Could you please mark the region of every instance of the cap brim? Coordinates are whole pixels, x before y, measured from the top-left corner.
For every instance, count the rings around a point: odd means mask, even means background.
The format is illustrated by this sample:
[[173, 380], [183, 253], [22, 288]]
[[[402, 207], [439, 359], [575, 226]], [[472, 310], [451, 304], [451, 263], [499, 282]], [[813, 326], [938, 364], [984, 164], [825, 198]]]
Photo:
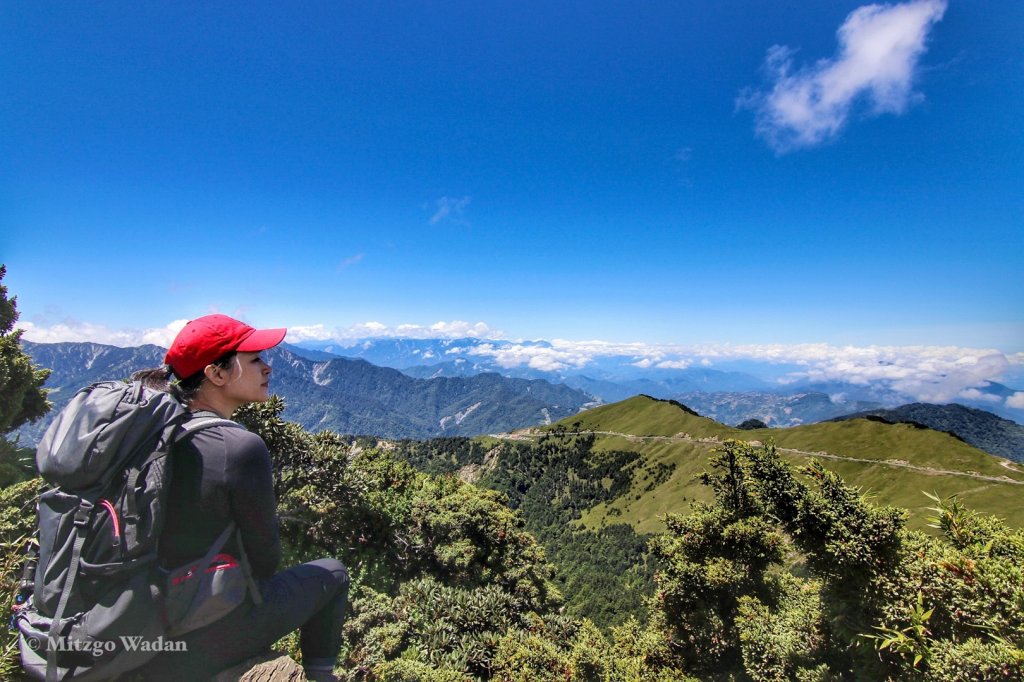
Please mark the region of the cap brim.
[[259, 352], [274, 347], [283, 341], [287, 331], [284, 327], [279, 329], [256, 330], [240, 343], [236, 349], [239, 352]]

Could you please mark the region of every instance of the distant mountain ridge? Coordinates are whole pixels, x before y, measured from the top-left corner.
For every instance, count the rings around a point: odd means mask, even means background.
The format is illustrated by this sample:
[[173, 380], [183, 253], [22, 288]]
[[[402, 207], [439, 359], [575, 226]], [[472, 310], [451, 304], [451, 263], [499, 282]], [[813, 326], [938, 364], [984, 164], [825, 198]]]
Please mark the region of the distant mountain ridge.
[[879, 403], [867, 401], [837, 401], [827, 394], [813, 391], [796, 393], [788, 395], [764, 392], [749, 392], [745, 393], [729, 392], [698, 393], [694, 392], [679, 394], [676, 399], [720, 423], [735, 425], [750, 420], [758, 420], [770, 427], [786, 427], [823, 421], [848, 414], [854, 411], [869, 410], [883, 407]]
[[267, 359], [274, 369], [271, 383], [272, 391], [284, 398], [288, 406], [283, 416], [313, 430], [329, 429], [340, 433], [369, 434], [391, 438], [424, 438], [446, 435], [474, 435], [511, 430], [509, 424], [527, 425], [549, 423], [574, 414], [592, 401], [589, 396], [563, 385], [554, 385], [542, 380], [509, 379], [492, 373], [464, 377], [417, 379], [390, 368], [380, 367], [360, 359], [337, 358], [316, 362], [279, 348], [266, 353]]
[[[478, 435], [552, 422], [574, 414], [593, 400], [587, 395], [568, 386], [551, 384], [542, 380], [509, 379], [495, 374], [479, 374], [467, 377], [416, 379], [389, 368], [376, 366], [364, 360], [330, 356], [317, 360], [301, 357], [284, 346], [267, 351], [264, 356], [274, 369], [270, 390], [286, 401], [285, 417], [312, 431], [327, 429], [340, 433], [369, 434], [390, 438], [424, 438], [449, 435]], [[126, 348], [90, 343], [22, 344], [37, 365], [53, 370], [46, 384], [57, 410], [80, 388], [96, 381], [127, 378], [136, 370], [160, 366], [166, 350], [154, 345]], [[50, 420], [46, 418], [19, 431], [22, 444], [37, 443]]]
[[900, 423], [919, 424], [935, 430], [947, 432], [976, 447], [992, 454], [1024, 463], [1024, 426], [986, 411], [957, 404], [939, 405], [924, 403], [913, 403], [890, 409], [870, 409], [835, 418], [830, 421], [841, 421], [860, 418], [877, 418], [891, 424]]
[[[898, 382], [884, 380], [852, 382], [836, 378], [826, 380], [806, 372], [802, 365], [750, 360], [722, 360], [720, 364], [664, 362], [631, 352], [627, 346], [616, 352], [575, 354], [544, 340], [509, 341], [474, 338], [435, 339], [385, 338], [340, 341], [302, 342], [292, 350], [302, 356], [321, 360], [325, 353], [346, 357], [360, 357], [378, 365], [392, 367], [416, 378], [465, 377], [490, 371], [512, 378], [539, 379], [576, 388], [607, 404], [641, 394], [690, 402], [702, 401], [702, 411], [732, 424], [758, 418], [775, 427], [810, 423], [868, 409], [897, 407], [921, 399], [897, 389]], [[1024, 424], [1024, 410], [1015, 408], [1006, 400], [1019, 390], [988, 380], [956, 396], [956, 401]], [[747, 396], [736, 402], [739, 393]], [[693, 398], [697, 394], [714, 394]]]

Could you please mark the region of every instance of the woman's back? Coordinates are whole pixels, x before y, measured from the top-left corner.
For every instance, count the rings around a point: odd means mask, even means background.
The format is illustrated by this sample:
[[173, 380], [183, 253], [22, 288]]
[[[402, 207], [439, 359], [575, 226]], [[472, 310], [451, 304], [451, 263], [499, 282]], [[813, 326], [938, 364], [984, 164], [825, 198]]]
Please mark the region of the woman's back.
[[203, 556], [214, 541], [232, 520], [238, 525], [254, 577], [266, 578], [274, 574], [281, 556], [269, 453], [262, 439], [239, 426], [219, 425], [201, 430], [175, 447], [171, 459], [171, 477], [167, 518], [160, 544], [162, 565], [174, 567]]

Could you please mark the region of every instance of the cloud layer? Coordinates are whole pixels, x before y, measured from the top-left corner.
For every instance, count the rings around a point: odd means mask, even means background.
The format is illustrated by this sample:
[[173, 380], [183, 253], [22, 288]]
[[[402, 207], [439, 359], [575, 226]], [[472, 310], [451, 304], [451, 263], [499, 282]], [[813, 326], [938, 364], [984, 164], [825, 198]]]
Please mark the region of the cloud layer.
[[[695, 364], [705, 367], [728, 361], [749, 361], [778, 365], [797, 365], [800, 369], [786, 373], [780, 380], [781, 384], [841, 382], [864, 386], [882, 385], [922, 401], [944, 403], [960, 399], [991, 400], [976, 389], [985, 387], [988, 381], [997, 380], [1013, 366], [1024, 364], [1022, 354], [1008, 355], [997, 350], [931, 346], [836, 346], [828, 344], [758, 345], [676, 345], [622, 344], [597, 341], [582, 342], [555, 340], [548, 344], [519, 343], [507, 345], [485, 344], [465, 349], [465, 355], [489, 358], [503, 368], [523, 367], [556, 372], [579, 370], [603, 358], [628, 357], [632, 366], [642, 369], [682, 369]], [[1008, 407], [1024, 410], [1024, 393], [1018, 393], [1005, 401]]]
[[174, 320], [164, 327], [140, 330], [134, 329], [112, 330], [104, 326], [78, 321], [67, 321], [47, 326], [37, 325], [27, 321], [19, 321], [17, 327], [24, 330], [23, 339], [39, 343], [78, 342], [87, 342], [124, 347], [152, 344], [167, 348], [180, 330], [184, 327], [188, 320]]
[[[504, 334], [485, 323], [454, 320], [425, 325], [404, 323], [393, 327], [374, 320], [342, 328], [322, 325], [290, 326], [287, 341], [353, 341], [366, 338], [477, 339], [487, 342], [470, 345], [453, 345], [447, 352], [452, 356], [484, 358], [505, 369], [524, 367], [558, 373], [582, 370], [601, 361], [614, 359], [621, 364], [649, 370], [684, 369], [693, 366], [712, 367], [736, 360], [786, 367], [778, 371], [780, 383], [815, 382], [844, 382], [861, 386], [882, 385], [922, 401], [942, 403], [960, 399], [990, 401], [993, 397], [980, 391], [990, 381], [997, 381], [1010, 370], [1024, 367], [1024, 353], [1009, 354], [993, 349], [976, 349], [951, 346], [837, 346], [823, 343], [746, 345], [712, 344], [701, 345], [622, 343], [597, 340], [501, 341]], [[87, 341], [127, 347], [149, 342], [166, 348], [186, 321], [176, 320], [163, 327], [143, 330], [114, 330], [88, 323], [67, 322], [46, 327], [27, 322], [20, 324], [26, 339], [37, 342]], [[1006, 407], [1024, 410], [1024, 392], [1018, 392], [1005, 399]]]
[[919, 59], [926, 49], [926, 40], [931, 27], [942, 18], [947, 5], [946, 0], [914, 0], [898, 5], [865, 5], [853, 11], [837, 31], [838, 49], [835, 56], [801, 68], [794, 68], [795, 49], [778, 45], [770, 47], [763, 65], [771, 84], [767, 90], [743, 92], [737, 102], [738, 106], [754, 109], [757, 134], [779, 153], [820, 144], [836, 137], [846, 124], [856, 105], [865, 103], [869, 114], [901, 114], [914, 99], [913, 82]]

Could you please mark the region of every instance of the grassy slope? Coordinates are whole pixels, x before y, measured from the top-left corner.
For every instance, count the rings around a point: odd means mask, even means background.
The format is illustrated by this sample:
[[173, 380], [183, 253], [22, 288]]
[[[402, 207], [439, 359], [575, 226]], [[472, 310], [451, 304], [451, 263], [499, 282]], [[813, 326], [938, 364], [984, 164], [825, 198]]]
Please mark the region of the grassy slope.
[[[649, 461], [676, 465], [670, 479], [648, 491], [648, 481], [640, 477], [629, 492], [610, 504], [601, 504], [584, 516], [581, 522], [591, 528], [614, 522], [628, 522], [641, 532], [662, 531], [664, 513], [687, 511], [692, 500], [709, 500], [709, 492], [693, 479], [703, 471], [714, 443], [697, 440], [735, 438], [746, 440], [774, 439], [786, 459], [798, 465], [808, 462], [808, 455], [786, 452], [785, 448], [878, 461], [874, 463], [821, 458], [824, 465], [840, 474], [846, 481], [873, 495], [878, 504], [891, 504], [910, 509], [912, 527], [923, 527], [930, 502], [922, 491], [935, 492], [943, 496], [959, 494], [965, 503], [979, 511], [1004, 517], [1012, 526], [1024, 527], [1024, 485], [897, 467], [885, 460], [938, 470], [969, 472], [1024, 481], [1024, 466], [1004, 467], [1003, 461], [945, 434], [904, 424], [889, 425], [865, 420], [823, 423], [785, 429], [741, 431], [687, 413], [673, 404], [639, 396], [621, 402], [596, 408], [562, 421], [566, 428], [579, 421], [582, 429], [629, 434], [633, 437], [601, 436], [595, 450], [627, 450], [639, 452]], [[644, 436], [662, 437], [689, 434], [691, 440], [676, 439], [638, 438]]]

